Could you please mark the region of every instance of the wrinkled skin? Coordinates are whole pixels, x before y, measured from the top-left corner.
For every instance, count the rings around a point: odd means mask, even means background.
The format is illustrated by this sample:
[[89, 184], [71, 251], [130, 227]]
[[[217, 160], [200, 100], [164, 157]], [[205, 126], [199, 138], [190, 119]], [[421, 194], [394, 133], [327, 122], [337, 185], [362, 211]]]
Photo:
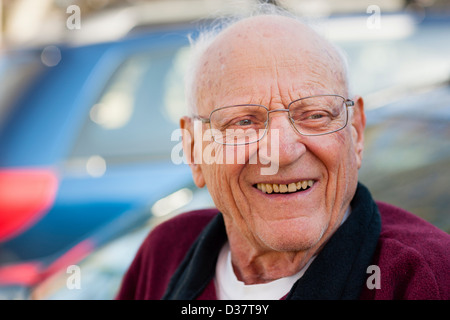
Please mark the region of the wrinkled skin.
[[[194, 120], [185, 116], [179, 123], [185, 131], [183, 146], [192, 170], [194, 180], [198, 187], [207, 187], [217, 207], [223, 214], [231, 249], [233, 266], [238, 278], [248, 284], [263, 283], [296, 273], [317, 253], [339, 226], [354, 194], [357, 186], [358, 172], [362, 157], [365, 120], [362, 97], [353, 97], [355, 105], [350, 112], [349, 125], [338, 132], [321, 136], [303, 136], [294, 131], [285, 111], [271, 114], [269, 132], [260, 143], [251, 144], [245, 147], [245, 163], [220, 164], [200, 162], [201, 152], [208, 148], [208, 155], [213, 150], [216, 156], [236, 152], [236, 147], [223, 146], [213, 142], [194, 138]], [[262, 104], [272, 110], [286, 108], [291, 101], [303, 97], [319, 94], [338, 94], [347, 98], [347, 90], [342, 62], [333, 48], [313, 31], [299, 22], [285, 17], [268, 16], [247, 18], [228, 28], [220, 34], [204, 54], [197, 76], [197, 113], [206, 118], [214, 108], [236, 104]], [[314, 180], [314, 186], [305, 191], [289, 194], [266, 194], [254, 187], [258, 183], [275, 183], [286, 184], [302, 180]], [[268, 167], [260, 161], [249, 163], [250, 158], [258, 155], [258, 148], [264, 145], [278, 150], [277, 171], [274, 175], [261, 175], [261, 167]], [[276, 129], [279, 137], [276, 145], [271, 138]], [[208, 125], [196, 127], [206, 130]]]

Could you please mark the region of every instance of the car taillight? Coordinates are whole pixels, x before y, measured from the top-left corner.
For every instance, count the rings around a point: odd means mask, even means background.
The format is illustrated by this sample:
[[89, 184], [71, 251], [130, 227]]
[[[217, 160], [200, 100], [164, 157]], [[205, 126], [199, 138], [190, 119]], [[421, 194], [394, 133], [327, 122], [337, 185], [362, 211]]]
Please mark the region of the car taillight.
[[41, 265], [36, 262], [27, 262], [23, 263], [0, 267], [0, 286], [9, 285], [34, 285], [39, 279]]
[[50, 209], [54, 202], [58, 187], [58, 179], [56, 173], [50, 169], [34, 168], [30, 169], [24, 168], [5, 168], [0, 170], [0, 242], [11, 237], [24, 230], [35, 222]]
[[90, 240], [84, 240], [73, 247], [59, 257], [49, 265], [45, 265], [38, 261], [32, 261], [2, 266], [0, 266], [0, 287], [6, 285], [14, 285], [33, 286], [42, 281], [47, 279], [57, 273], [66, 270], [71, 265], [77, 263], [88, 256], [95, 249], [95, 244]]

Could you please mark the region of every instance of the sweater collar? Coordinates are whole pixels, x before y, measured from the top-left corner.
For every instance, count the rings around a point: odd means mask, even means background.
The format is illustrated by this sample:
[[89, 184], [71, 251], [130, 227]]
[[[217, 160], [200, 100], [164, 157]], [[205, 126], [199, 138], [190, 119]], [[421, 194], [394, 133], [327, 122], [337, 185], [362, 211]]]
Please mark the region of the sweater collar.
[[[354, 197], [351, 204], [352, 212], [348, 218], [333, 235], [317, 256], [303, 276], [294, 285], [285, 298], [288, 300], [293, 299], [357, 299], [365, 283], [367, 275], [366, 270], [370, 263], [377, 244], [381, 228], [381, 219], [376, 205], [366, 187], [359, 183]], [[200, 234], [193, 244], [173, 276], [163, 299], [189, 300], [196, 299], [212, 280], [214, 276], [217, 259], [220, 251], [227, 238], [222, 214], [218, 213]]]

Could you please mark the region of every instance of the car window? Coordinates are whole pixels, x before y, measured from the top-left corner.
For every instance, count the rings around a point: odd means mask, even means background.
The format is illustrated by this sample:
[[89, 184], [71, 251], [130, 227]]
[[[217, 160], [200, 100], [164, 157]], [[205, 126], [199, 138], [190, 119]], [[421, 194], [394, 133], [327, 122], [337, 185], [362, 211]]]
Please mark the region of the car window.
[[179, 120], [184, 111], [184, 93], [183, 78], [188, 48], [182, 47], [177, 49], [137, 53], [127, 58], [119, 67], [113, 75], [97, 101], [92, 106], [86, 117], [85, 123], [72, 151], [71, 159], [99, 156], [110, 163], [119, 163], [133, 161], [166, 160], [170, 158], [171, 150], [175, 143], [171, 141], [171, 134], [179, 125]]
[[[349, 17], [342, 19], [337, 18], [330, 32], [335, 35], [335, 42], [343, 48], [348, 59], [350, 81], [355, 94], [362, 95], [366, 100], [371, 93], [386, 91], [392, 94], [400, 94], [406, 87], [410, 90], [417, 91], [427, 86], [437, 84], [448, 80], [450, 69], [450, 41], [442, 41], [447, 38], [450, 31], [450, 19], [435, 19], [430, 18], [421, 22], [411, 15], [394, 15], [383, 17], [383, 27], [377, 30], [371, 30], [353, 27], [365, 21], [355, 17]], [[387, 103], [385, 98], [375, 104], [382, 104]], [[347, 28], [341, 28], [347, 21]], [[363, 38], [360, 34], [365, 31]]]
[[17, 98], [19, 98], [21, 93], [26, 91], [28, 86], [44, 68], [38, 54], [34, 52], [17, 52], [1, 55], [0, 56], [0, 84], [0, 128]]

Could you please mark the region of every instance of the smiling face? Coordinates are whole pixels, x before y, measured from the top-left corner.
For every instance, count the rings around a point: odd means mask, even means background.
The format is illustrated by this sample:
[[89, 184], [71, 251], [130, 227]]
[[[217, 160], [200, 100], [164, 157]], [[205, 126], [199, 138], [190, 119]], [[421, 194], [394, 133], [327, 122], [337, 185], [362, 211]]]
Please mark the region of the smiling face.
[[[334, 133], [321, 136], [302, 136], [293, 129], [286, 112], [278, 112], [270, 114], [269, 129], [262, 141], [241, 147], [223, 146], [211, 141], [194, 140], [192, 144], [184, 142], [185, 154], [188, 149], [209, 154], [213, 150], [216, 158], [221, 155], [228, 160], [230, 154], [245, 150], [245, 161], [220, 164], [216, 162], [191, 164], [194, 180], [199, 187], [206, 185], [218, 209], [223, 213], [229, 239], [232, 246], [263, 251], [298, 251], [318, 249], [338, 227], [354, 195], [357, 184], [357, 172], [360, 166], [363, 143], [364, 118], [362, 100], [357, 98], [347, 127]], [[239, 104], [262, 104], [270, 110], [287, 108], [290, 102], [303, 97], [321, 94], [338, 94], [347, 98], [347, 91], [342, 63], [337, 54], [330, 45], [301, 23], [288, 18], [278, 17], [253, 17], [237, 23], [221, 33], [206, 52], [197, 76], [197, 113], [202, 117], [208, 117], [211, 111], [220, 107]], [[270, 150], [277, 150], [277, 159], [271, 158], [277, 165], [278, 171], [272, 175], [261, 175], [261, 169], [268, 166], [260, 151], [266, 147]], [[180, 124], [194, 136], [193, 121], [185, 117]], [[202, 125], [203, 132], [208, 129], [208, 125]]]

